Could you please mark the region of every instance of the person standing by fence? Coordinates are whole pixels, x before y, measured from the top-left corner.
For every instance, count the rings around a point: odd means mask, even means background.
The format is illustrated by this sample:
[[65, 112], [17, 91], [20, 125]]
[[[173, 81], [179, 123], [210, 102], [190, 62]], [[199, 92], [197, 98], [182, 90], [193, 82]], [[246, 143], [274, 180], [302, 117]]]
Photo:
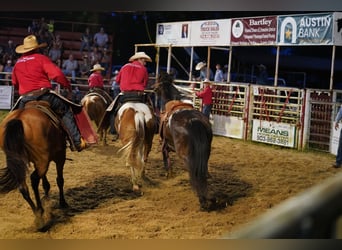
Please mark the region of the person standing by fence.
[[[340, 168], [342, 165], [342, 129], [341, 129], [338, 146], [336, 158], [335, 163], [333, 165], [334, 168]], [[334, 127], [336, 131], [339, 127], [339, 122], [341, 121], [342, 117], [342, 104], [336, 116], [335, 120], [335, 124]]]
[[202, 113], [209, 118], [210, 118], [211, 111], [212, 105], [212, 99], [213, 93], [210, 85], [213, 83], [208, 80], [210, 79], [206, 79], [202, 82], [205, 88], [201, 91], [195, 92], [195, 94], [197, 97], [202, 99]]

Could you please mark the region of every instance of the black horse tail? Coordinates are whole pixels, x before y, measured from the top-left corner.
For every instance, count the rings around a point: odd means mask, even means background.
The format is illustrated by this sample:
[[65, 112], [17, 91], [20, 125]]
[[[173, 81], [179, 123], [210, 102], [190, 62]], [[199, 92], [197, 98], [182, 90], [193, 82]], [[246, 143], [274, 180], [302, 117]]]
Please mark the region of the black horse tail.
[[211, 127], [204, 123], [200, 119], [194, 118], [187, 124], [187, 128], [189, 135], [189, 153], [188, 163], [190, 178], [190, 182], [192, 187], [197, 193], [201, 206], [203, 206], [207, 196], [207, 191], [208, 165], [208, 161], [210, 156], [211, 150], [211, 144], [213, 136], [212, 132]]
[[19, 185], [25, 181], [27, 169], [27, 161], [25, 145], [24, 128], [21, 120], [17, 119], [13, 119], [8, 122], [5, 128], [4, 133], [4, 142], [3, 149], [6, 155], [6, 168], [0, 169], [0, 193], [7, 193], [19, 187]]

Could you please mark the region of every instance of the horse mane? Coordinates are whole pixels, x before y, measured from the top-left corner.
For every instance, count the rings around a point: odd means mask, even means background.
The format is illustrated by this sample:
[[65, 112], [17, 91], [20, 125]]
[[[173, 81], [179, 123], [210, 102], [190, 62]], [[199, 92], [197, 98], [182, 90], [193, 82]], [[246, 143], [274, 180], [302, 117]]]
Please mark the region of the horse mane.
[[160, 85], [159, 87], [160, 89], [161, 98], [164, 99], [165, 102], [167, 102], [171, 100], [180, 100], [185, 98], [185, 95], [178, 90], [174, 84], [174, 81], [173, 76], [165, 72], [161, 72], [161, 73], [158, 78], [158, 81]]

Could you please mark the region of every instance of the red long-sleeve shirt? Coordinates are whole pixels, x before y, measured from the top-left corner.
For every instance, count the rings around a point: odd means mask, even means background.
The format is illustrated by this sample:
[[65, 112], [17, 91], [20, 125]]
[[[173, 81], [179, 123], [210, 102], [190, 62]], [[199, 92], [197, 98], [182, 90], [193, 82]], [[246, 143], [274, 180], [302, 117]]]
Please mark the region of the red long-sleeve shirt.
[[52, 62], [47, 56], [41, 54], [35, 53], [26, 53], [21, 56], [17, 61], [13, 69], [12, 76], [12, 82], [13, 86], [19, 90], [19, 94], [22, 95], [32, 91], [37, 90], [43, 88], [53, 88], [50, 81], [52, 80], [71, 90], [71, 84], [65, 76], [59, 67]]
[[96, 87], [99, 88], [103, 88], [104, 86], [103, 78], [101, 74], [101, 72], [97, 71], [94, 72], [89, 76], [88, 81], [89, 87], [92, 88]]
[[195, 93], [197, 97], [201, 98], [204, 105], [208, 105], [212, 104], [212, 98], [213, 94], [212, 90], [210, 86], [207, 86], [203, 89], [205, 90], [200, 91]]
[[125, 91], [144, 91], [147, 85], [148, 79], [148, 73], [146, 67], [137, 61], [133, 61], [132, 63], [128, 63], [123, 66], [119, 72], [116, 78], [118, 85], [120, 85], [120, 90], [124, 92]]

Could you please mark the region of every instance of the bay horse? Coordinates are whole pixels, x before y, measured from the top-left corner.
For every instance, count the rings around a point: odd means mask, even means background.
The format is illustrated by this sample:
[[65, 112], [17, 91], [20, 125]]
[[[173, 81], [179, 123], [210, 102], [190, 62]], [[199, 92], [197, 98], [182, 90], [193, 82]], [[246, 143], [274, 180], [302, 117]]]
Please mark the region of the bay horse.
[[[105, 97], [99, 93], [95, 92], [88, 92], [81, 100], [81, 104], [84, 108], [89, 116], [90, 120], [94, 122], [97, 128], [98, 128], [102, 118], [107, 108], [111, 103], [114, 100], [109, 96], [108, 95]], [[98, 130], [100, 139], [103, 143], [103, 145], [107, 145], [107, 135], [108, 129], [100, 129]]]
[[160, 116], [160, 125], [159, 132], [162, 143], [162, 153], [164, 166], [168, 174], [171, 174], [171, 163], [169, 153], [174, 152], [183, 160], [186, 168], [189, 172], [190, 182], [192, 188], [196, 193], [198, 197], [201, 209], [209, 211], [213, 208], [213, 200], [208, 198], [208, 162], [210, 155], [213, 136], [211, 125], [208, 118], [201, 112], [193, 107], [193, 105], [183, 101], [185, 96], [179, 91], [173, 83], [173, 77], [166, 73], [162, 72], [158, 78], [158, 80], [154, 85], [154, 91], [158, 97], [165, 103], [165, 109]]
[[125, 165], [130, 168], [131, 174], [131, 179], [133, 191], [138, 192], [142, 186], [142, 182], [145, 178], [145, 164], [148, 160], [148, 156], [152, 148], [153, 138], [156, 131], [157, 123], [156, 117], [152, 106], [140, 101], [140, 97], [136, 100], [126, 101], [119, 107], [114, 119], [114, 125], [119, 136], [119, 139], [122, 145], [118, 152], [125, 158]]
[[[63, 188], [64, 184], [63, 171], [66, 158], [66, 133], [62, 127], [60, 121], [50, 116], [52, 111], [48, 108], [48, 103], [43, 101], [33, 101], [26, 104], [25, 109], [17, 109], [10, 111], [0, 124], [0, 145], [6, 156], [6, 167], [0, 170], [0, 193], [4, 194], [9, 192], [18, 188], [24, 198], [30, 206], [35, 216], [35, 220], [36, 226], [39, 231], [46, 231], [51, 225], [50, 213], [44, 210], [40, 196], [39, 187], [39, 183], [41, 178], [45, 196], [48, 197], [50, 185], [46, 175], [51, 161], [55, 162], [57, 173], [56, 181], [59, 189], [59, 204], [61, 208], [66, 208], [68, 205], [64, 197], [64, 193]], [[30, 163], [33, 163], [34, 169], [30, 176], [31, 184], [35, 198], [36, 204], [31, 199], [28, 186], [26, 182], [26, 176], [29, 170]]]

